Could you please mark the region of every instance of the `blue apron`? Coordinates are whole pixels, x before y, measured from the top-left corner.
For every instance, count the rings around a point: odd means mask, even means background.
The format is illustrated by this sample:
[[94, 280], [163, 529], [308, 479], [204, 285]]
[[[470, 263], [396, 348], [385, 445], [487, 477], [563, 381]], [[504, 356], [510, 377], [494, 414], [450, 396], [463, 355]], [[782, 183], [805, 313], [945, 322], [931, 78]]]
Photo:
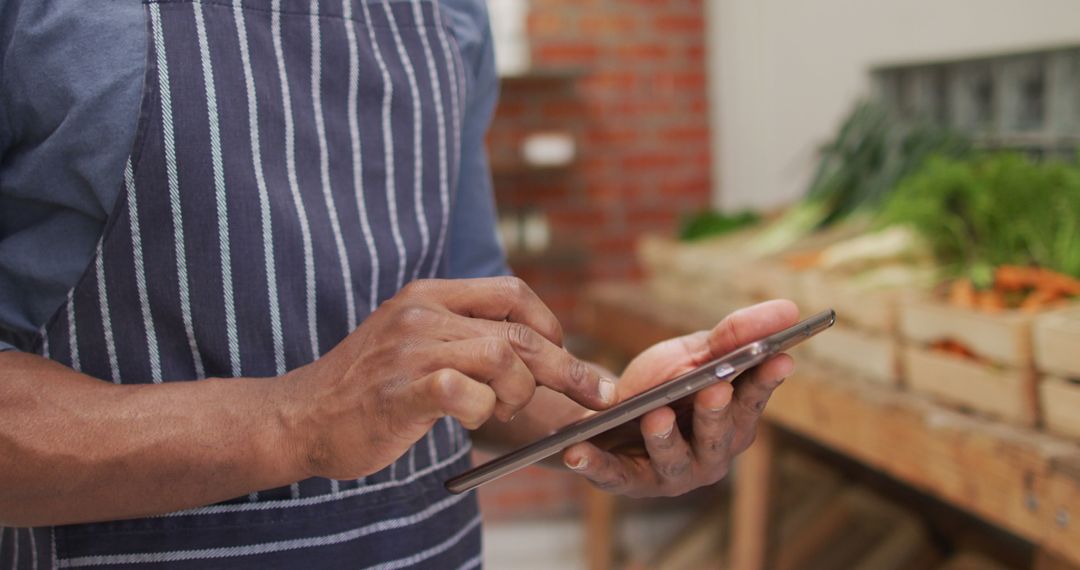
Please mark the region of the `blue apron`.
[[[217, 377], [272, 377], [310, 362], [329, 350], [409, 280], [444, 274], [447, 221], [454, 199], [466, 83], [457, 47], [435, 0], [160, 0], [147, 2], [148, 63], [136, 142], [126, 166], [122, 191], [90, 266], [42, 332], [37, 352], [101, 380], [119, 383], [155, 383]], [[448, 496], [441, 482], [468, 467], [469, 438], [458, 423], [446, 418], [393, 465], [369, 477], [350, 481], [311, 479], [200, 508], [141, 519], [29, 529], [0, 529], [0, 568], [138, 568], [156, 565], [186, 568], [467, 568], [480, 566], [479, 515], [474, 495]]]

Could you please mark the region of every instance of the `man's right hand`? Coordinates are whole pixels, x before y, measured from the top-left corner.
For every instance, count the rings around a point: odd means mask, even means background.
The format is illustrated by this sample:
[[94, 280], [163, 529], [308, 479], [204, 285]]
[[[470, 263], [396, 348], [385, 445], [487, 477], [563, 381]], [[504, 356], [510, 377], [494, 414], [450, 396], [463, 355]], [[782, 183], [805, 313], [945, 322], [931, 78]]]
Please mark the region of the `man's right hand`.
[[598, 410], [614, 405], [617, 392], [611, 380], [601, 378], [594, 369], [562, 349], [562, 329], [553, 314], [520, 278], [502, 277], [470, 280], [426, 280], [413, 282], [377, 309], [354, 332], [323, 357], [286, 375], [282, 380], [284, 421], [294, 435], [296, 462], [307, 475], [341, 479], [355, 478], [376, 472], [399, 458], [443, 416], [452, 416], [473, 430], [493, 416], [507, 422], [530, 401], [538, 384], [559, 392], [588, 408]]

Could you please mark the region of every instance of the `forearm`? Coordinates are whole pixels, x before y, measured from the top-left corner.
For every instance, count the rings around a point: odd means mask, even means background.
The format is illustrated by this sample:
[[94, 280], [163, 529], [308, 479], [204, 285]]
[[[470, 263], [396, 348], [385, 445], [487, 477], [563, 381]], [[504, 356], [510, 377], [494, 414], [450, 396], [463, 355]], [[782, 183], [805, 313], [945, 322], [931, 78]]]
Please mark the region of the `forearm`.
[[0, 524], [20, 526], [48, 525], [145, 516], [212, 503], [262, 489], [284, 485], [303, 477], [294, 466], [278, 379], [237, 379], [133, 385], [115, 385], [92, 378], [34, 355], [0, 352]]

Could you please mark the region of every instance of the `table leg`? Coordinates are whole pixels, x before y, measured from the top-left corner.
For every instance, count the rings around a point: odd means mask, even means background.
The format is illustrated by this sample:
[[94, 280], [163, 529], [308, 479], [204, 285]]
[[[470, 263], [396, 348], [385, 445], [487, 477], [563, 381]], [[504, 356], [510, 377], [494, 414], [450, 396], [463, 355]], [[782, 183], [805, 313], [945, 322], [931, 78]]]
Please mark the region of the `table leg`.
[[775, 469], [776, 429], [763, 421], [759, 426], [754, 444], [737, 459], [733, 493], [734, 504], [731, 531], [730, 569], [735, 570], [763, 570], [766, 566], [769, 544], [769, 532], [768, 525], [772, 504], [772, 483]]
[[610, 570], [613, 565], [614, 537], [614, 517], [616, 506], [616, 496], [599, 490], [589, 485], [585, 492], [585, 540], [587, 561], [589, 570]]

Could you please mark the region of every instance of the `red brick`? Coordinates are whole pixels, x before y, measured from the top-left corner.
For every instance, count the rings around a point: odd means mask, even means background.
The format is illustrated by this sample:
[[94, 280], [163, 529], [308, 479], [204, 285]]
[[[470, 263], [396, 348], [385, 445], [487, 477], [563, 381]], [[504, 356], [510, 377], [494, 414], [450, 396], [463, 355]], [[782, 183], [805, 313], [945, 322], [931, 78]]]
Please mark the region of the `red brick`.
[[608, 91], [623, 92], [634, 89], [638, 84], [640, 80], [640, 74], [627, 69], [627, 71], [595, 73], [586, 77], [581, 80], [581, 89], [587, 93], [590, 92], [604, 92]]
[[580, 32], [588, 36], [607, 35], [620, 35], [625, 36], [634, 32], [637, 25], [634, 17], [625, 13], [603, 12], [584, 15], [580, 20]]
[[554, 120], [579, 119], [586, 113], [586, 109], [583, 103], [579, 101], [569, 100], [558, 100], [544, 103], [540, 110], [543, 117], [549, 121]]
[[632, 173], [640, 173], [644, 171], [661, 171], [678, 166], [684, 161], [681, 155], [665, 151], [654, 151], [633, 154], [624, 158], [622, 164], [626, 171]]
[[529, 14], [526, 25], [527, 31], [530, 37], [540, 37], [556, 35], [566, 29], [566, 21], [560, 10], [532, 10]]
[[620, 45], [616, 50], [617, 57], [635, 62], [648, 61], [658, 61], [666, 59], [670, 57], [672, 50], [668, 44], [656, 42], [658, 43], [631, 43]]
[[534, 52], [535, 59], [541, 63], [554, 66], [567, 65], [589, 65], [600, 56], [600, 48], [592, 42], [578, 42], [568, 41], [538, 46]]
[[705, 29], [703, 13], [695, 15], [659, 15], [652, 20], [652, 25], [655, 30], [663, 34], [673, 34], [692, 37], [702, 35]]
[[710, 130], [707, 125], [698, 125], [696, 126], [687, 126], [669, 127], [661, 129], [659, 136], [660, 140], [668, 142], [681, 144], [692, 143], [699, 144], [709, 142]]

